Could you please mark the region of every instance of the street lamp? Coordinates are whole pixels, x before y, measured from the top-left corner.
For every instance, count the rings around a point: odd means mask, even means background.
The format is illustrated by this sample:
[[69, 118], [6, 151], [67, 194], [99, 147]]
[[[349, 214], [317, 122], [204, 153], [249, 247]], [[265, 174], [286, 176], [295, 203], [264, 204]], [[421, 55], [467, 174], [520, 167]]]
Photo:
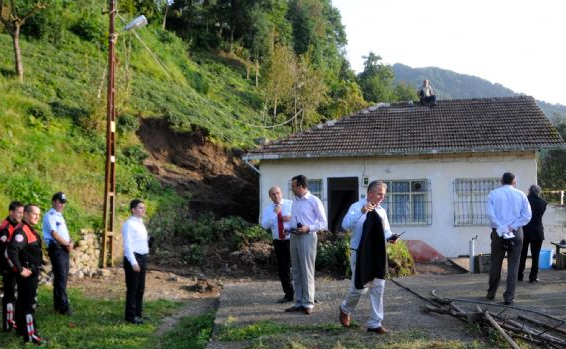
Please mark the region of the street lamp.
[[[106, 267], [107, 263], [107, 248], [109, 249], [110, 255], [110, 266], [114, 265], [112, 259], [113, 249], [114, 223], [115, 215], [116, 191], [115, 172], [116, 158], [115, 154], [116, 136], [115, 88], [115, 46], [118, 34], [115, 31], [115, 16], [117, 12], [117, 0], [109, 0], [109, 36], [108, 59], [108, 70], [109, 68], [107, 87], [107, 114], [106, 147], [105, 184], [104, 202], [103, 225], [102, 252], [102, 268]], [[147, 19], [143, 15], [136, 18], [125, 27], [122, 31], [140, 28], [148, 24]]]

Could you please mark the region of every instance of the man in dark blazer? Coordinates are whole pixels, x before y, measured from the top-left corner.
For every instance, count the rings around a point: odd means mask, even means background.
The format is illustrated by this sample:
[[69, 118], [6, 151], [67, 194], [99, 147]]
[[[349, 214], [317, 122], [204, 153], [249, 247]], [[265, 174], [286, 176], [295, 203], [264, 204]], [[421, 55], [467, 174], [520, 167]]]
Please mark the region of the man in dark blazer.
[[541, 190], [540, 186], [533, 184], [529, 189], [529, 193], [527, 197], [532, 211], [532, 217], [528, 224], [523, 227], [524, 237], [518, 275], [518, 281], [522, 281], [529, 245], [530, 244], [532, 263], [531, 270], [529, 276], [529, 282], [533, 283], [540, 281], [537, 277], [539, 260], [539, 255], [544, 237], [544, 230], [542, 222], [542, 217], [546, 209], [547, 202], [539, 197]]

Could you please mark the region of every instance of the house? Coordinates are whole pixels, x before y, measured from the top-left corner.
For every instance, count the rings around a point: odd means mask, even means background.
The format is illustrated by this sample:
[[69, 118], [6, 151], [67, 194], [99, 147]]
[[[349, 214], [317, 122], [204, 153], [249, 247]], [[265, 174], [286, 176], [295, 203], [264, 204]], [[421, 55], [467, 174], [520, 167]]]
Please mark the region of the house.
[[538, 107], [532, 97], [517, 96], [512, 97], [451, 100], [442, 100], [432, 107], [410, 102], [386, 104], [382, 103], [338, 120], [330, 121], [251, 151], [244, 156], [244, 160], [259, 162], [261, 207], [269, 203], [268, 190], [273, 185], [280, 185], [285, 196], [291, 198], [290, 179], [297, 174], [305, 174], [309, 180], [309, 189], [323, 201], [327, 210], [329, 229], [337, 231], [350, 204], [365, 196], [368, 183], [373, 180], [386, 181], [389, 193], [383, 203], [395, 232], [407, 231], [402, 239], [423, 241], [444, 256], [449, 257], [467, 254], [470, 239], [480, 234], [476, 251], [489, 252], [489, 230], [485, 210], [486, 199], [489, 192], [500, 185], [501, 174], [509, 170], [517, 175], [517, 188], [526, 192], [530, 185], [537, 182], [536, 152], [545, 149], [565, 148], [566, 144]]

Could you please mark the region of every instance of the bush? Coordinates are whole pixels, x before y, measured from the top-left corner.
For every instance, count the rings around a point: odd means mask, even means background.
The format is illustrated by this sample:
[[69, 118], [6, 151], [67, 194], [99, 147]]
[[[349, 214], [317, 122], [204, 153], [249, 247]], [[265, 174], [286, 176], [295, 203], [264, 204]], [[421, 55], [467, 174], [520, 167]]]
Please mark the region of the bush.
[[141, 164], [143, 160], [144, 160], [148, 157], [148, 153], [143, 148], [141, 145], [130, 145], [132, 146], [125, 147], [122, 151], [122, 156], [117, 159], [125, 164], [132, 165], [136, 165]]
[[135, 132], [139, 129], [140, 125], [139, 119], [135, 116], [130, 114], [125, 113], [123, 114], [122, 114], [117, 117], [118, 131], [119, 132], [123, 134], [129, 132]]
[[204, 255], [204, 251], [201, 245], [195, 244], [194, 244], [190, 246], [190, 251], [182, 257], [184, 261], [188, 263], [190, 265], [199, 265], [201, 262]]
[[349, 248], [350, 238], [349, 233], [345, 234], [341, 233], [327, 233], [322, 235], [317, 248], [316, 267], [319, 269], [328, 270], [335, 274], [346, 276], [351, 273], [349, 260], [350, 256], [350, 252]]
[[404, 241], [399, 241], [395, 244], [387, 244], [388, 261], [389, 265], [389, 271], [390, 277], [407, 276], [415, 274], [415, 264], [413, 258], [408, 249]]
[[101, 23], [100, 19], [92, 16], [81, 18], [75, 23], [70, 27], [70, 31], [72, 32], [84, 40], [100, 44], [102, 46], [104, 45], [107, 39], [105, 31], [106, 31], [106, 26]]

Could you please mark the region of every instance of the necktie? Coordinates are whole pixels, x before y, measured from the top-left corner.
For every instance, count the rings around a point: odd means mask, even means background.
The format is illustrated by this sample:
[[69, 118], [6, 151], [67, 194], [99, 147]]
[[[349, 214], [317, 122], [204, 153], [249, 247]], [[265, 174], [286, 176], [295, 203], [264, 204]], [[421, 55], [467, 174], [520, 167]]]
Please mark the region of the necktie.
[[283, 217], [281, 212], [280, 211], [277, 215], [278, 227], [279, 238], [280, 240], [284, 240], [284, 232], [283, 221]]

